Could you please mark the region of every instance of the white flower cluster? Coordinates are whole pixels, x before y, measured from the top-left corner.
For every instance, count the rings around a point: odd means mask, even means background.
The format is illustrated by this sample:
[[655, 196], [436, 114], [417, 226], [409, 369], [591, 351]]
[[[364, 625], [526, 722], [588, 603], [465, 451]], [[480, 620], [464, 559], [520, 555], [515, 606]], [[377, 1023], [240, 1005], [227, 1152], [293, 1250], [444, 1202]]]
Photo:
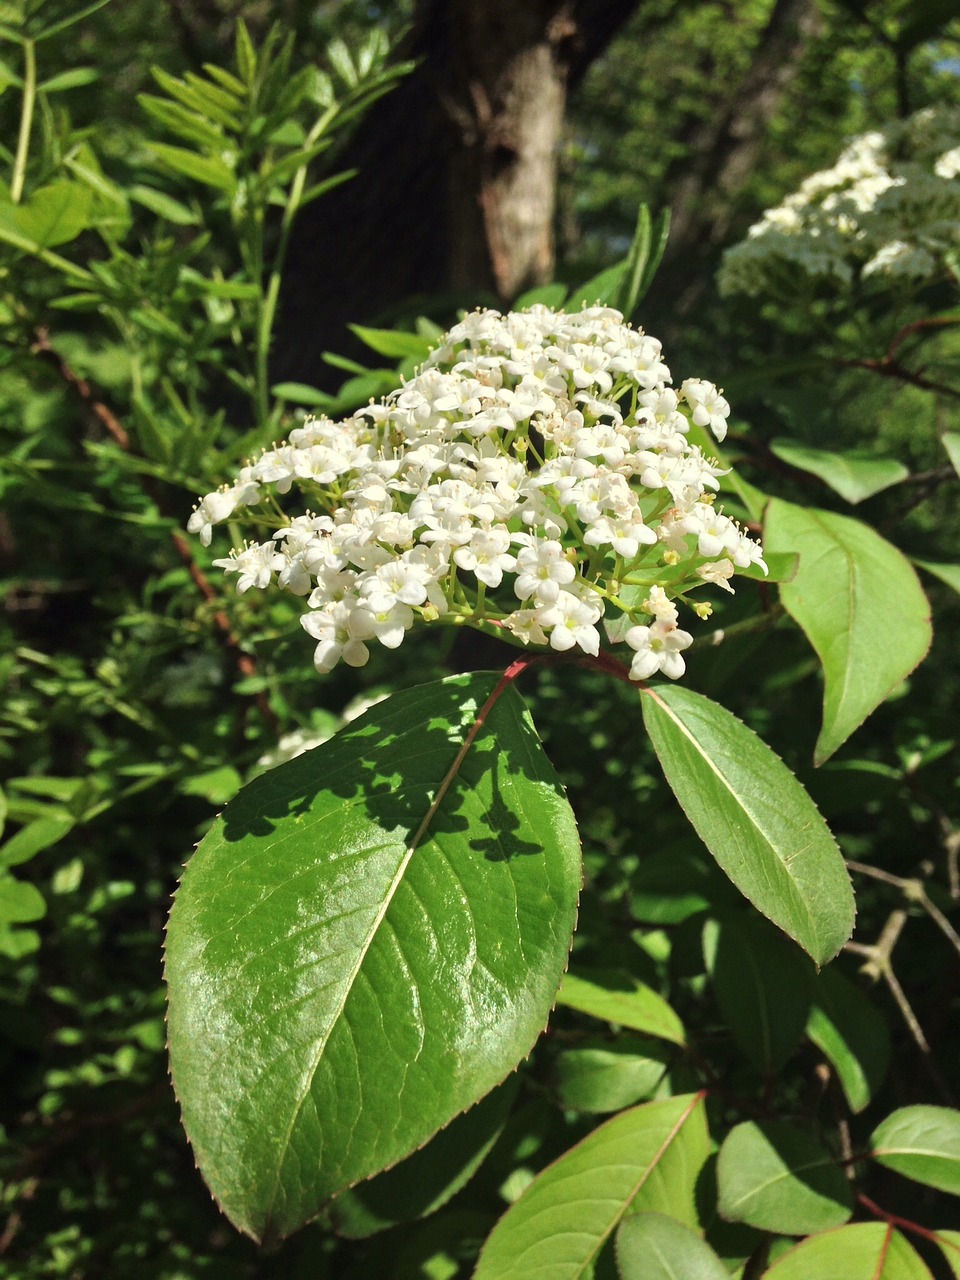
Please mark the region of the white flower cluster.
[[[318, 671], [367, 663], [371, 640], [394, 649], [417, 621], [469, 625], [516, 643], [598, 654], [602, 619], [610, 636], [633, 649], [631, 677], [681, 676], [691, 635], [678, 627], [677, 598], [709, 582], [729, 590], [735, 567], [763, 566], [760, 546], [712, 504], [720, 468], [687, 438], [691, 421], [723, 439], [730, 407], [712, 382], [690, 378], [675, 391], [656, 339], [626, 324], [619, 312], [599, 306], [568, 315], [539, 306], [520, 312], [476, 311], [447, 333], [420, 371], [393, 394], [341, 421], [311, 419], [242, 470], [234, 484], [202, 498], [187, 527], [209, 545], [212, 527], [244, 507], [251, 523], [273, 527], [272, 535], [213, 562], [238, 578], [238, 591], [277, 584], [307, 601], [302, 626], [317, 642], [314, 660]], [[283, 515], [276, 497], [296, 488], [304, 496], [304, 514]], [[708, 617], [711, 606], [701, 602], [694, 611]]]
[[960, 107], [942, 106], [923, 110], [908, 118], [859, 136], [844, 150], [833, 168], [813, 174], [792, 194], [749, 229], [747, 239], [726, 252], [718, 279], [721, 293], [780, 294], [785, 286], [793, 288], [797, 272], [850, 285], [855, 279], [892, 278], [924, 284], [941, 278], [945, 272], [945, 255], [960, 248]]

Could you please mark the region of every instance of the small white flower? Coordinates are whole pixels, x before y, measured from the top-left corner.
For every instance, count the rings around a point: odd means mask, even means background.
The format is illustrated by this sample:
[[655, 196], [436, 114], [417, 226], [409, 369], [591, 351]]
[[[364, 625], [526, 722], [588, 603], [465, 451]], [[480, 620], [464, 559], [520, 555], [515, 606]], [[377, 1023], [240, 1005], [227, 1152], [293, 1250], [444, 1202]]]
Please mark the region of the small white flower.
[[685, 672], [685, 663], [681, 652], [692, 644], [693, 636], [666, 621], [656, 621], [650, 626], [637, 626], [627, 631], [623, 640], [636, 651], [630, 667], [630, 679], [641, 680], [647, 679], [659, 671], [671, 679], [678, 679]]

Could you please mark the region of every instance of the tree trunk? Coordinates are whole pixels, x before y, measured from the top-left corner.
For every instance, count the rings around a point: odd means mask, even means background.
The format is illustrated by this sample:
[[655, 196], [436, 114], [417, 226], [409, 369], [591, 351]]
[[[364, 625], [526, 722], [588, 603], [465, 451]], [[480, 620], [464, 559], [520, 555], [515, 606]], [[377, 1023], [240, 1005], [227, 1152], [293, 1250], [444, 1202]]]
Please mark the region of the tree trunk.
[[692, 155], [684, 155], [682, 175], [672, 188], [670, 236], [667, 251], [651, 296], [652, 312], [659, 312], [658, 298], [669, 304], [669, 314], [656, 321], [668, 340], [671, 323], [690, 313], [712, 276], [702, 268], [710, 261], [728, 233], [737, 208], [737, 198], [749, 181], [765, 141], [766, 131], [800, 65], [802, 53], [820, 25], [816, 0], [776, 0], [747, 72], [722, 110], [709, 122], [700, 126], [691, 142]]
[[275, 376], [324, 384], [320, 356], [326, 346], [344, 350], [347, 321], [394, 318], [402, 304], [414, 309], [429, 296], [446, 295], [449, 307], [510, 299], [523, 289], [551, 278], [554, 259], [553, 230], [557, 151], [569, 89], [636, 8], [639, 0], [422, 0], [401, 56], [418, 59], [417, 69], [373, 108], [350, 143], [345, 162], [359, 169], [358, 177], [301, 215], [294, 229], [273, 366]]

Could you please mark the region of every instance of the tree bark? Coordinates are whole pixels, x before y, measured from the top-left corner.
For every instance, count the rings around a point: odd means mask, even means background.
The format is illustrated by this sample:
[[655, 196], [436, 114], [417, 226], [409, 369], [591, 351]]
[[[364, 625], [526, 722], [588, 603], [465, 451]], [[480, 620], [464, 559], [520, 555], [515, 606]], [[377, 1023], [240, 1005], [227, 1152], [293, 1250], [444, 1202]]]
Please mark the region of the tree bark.
[[323, 384], [320, 354], [325, 347], [344, 348], [346, 321], [394, 319], [403, 303], [414, 309], [428, 296], [446, 295], [448, 306], [512, 299], [520, 290], [551, 278], [554, 261], [553, 230], [557, 153], [569, 89], [637, 7], [637, 0], [422, 0], [401, 56], [418, 59], [417, 69], [373, 108], [352, 140], [344, 159], [360, 173], [332, 196], [305, 210], [294, 228], [273, 365], [276, 376]]
[[764, 145], [766, 131], [799, 67], [804, 49], [820, 27], [816, 0], [776, 0], [747, 72], [715, 119], [699, 127], [682, 162], [682, 174], [671, 191], [671, 229], [667, 251], [650, 299], [653, 311], [659, 311], [657, 299], [669, 300], [670, 316], [660, 324], [667, 338], [670, 321], [688, 315], [712, 276], [700, 269], [710, 261], [728, 233], [737, 209], [737, 197], [747, 185]]

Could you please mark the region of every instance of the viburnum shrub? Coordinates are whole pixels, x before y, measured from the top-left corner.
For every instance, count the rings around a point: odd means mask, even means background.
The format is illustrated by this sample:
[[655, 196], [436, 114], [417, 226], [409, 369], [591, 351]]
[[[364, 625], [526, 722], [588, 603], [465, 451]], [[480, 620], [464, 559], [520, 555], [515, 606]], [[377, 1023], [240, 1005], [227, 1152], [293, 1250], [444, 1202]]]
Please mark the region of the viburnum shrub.
[[[209, 544], [212, 526], [243, 510], [246, 523], [276, 531], [213, 563], [236, 575], [238, 591], [277, 585], [308, 600], [301, 624], [317, 642], [314, 659], [318, 672], [367, 663], [371, 639], [395, 649], [418, 621], [472, 626], [516, 643], [598, 656], [602, 621], [609, 637], [632, 649], [630, 678], [681, 677], [692, 635], [680, 627], [677, 601], [689, 603], [700, 619], [710, 616], [710, 603], [686, 598], [709, 583], [727, 589], [736, 567], [764, 566], [760, 545], [713, 504], [721, 467], [688, 439], [691, 422], [724, 439], [729, 406], [712, 382], [690, 377], [675, 391], [657, 339], [629, 326], [613, 308], [591, 307], [569, 315], [537, 305], [526, 312], [475, 311], [452, 329], [414, 377], [390, 396], [343, 421], [310, 420], [241, 471], [235, 483], [204, 497], [187, 526]], [[277, 499], [296, 491], [301, 512], [281, 515]]]
[[[726, 434], [729, 405], [712, 382], [690, 377], [674, 388], [658, 341], [600, 304], [566, 313], [536, 305], [507, 315], [481, 309], [456, 324], [400, 389], [343, 420], [309, 419], [198, 504], [188, 526], [206, 544], [221, 521], [266, 532], [216, 561], [244, 590], [276, 586], [304, 599], [303, 627], [316, 640], [315, 667], [364, 666], [374, 641], [394, 650], [415, 625], [470, 626], [526, 650], [504, 670], [454, 676], [379, 700], [327, 741], [256, 778], [231, 801], [187, 867], [171, 914], [166, 953], [172, 1074], [199, 1165], [225, 1211], [240, 1228], [265, 1241], [288, 1235], [356, 1183], [404, 1159], [499, 1084], [531, 1050], [555, 1003], [570, 952], [582, 875], [576, 820], [515, 685], [534, 663], [575, 661], [628, 683], [681, 675], [693, 634], [680, 626], [682, 608], [708, 618], [704, 587], [731, 589], [735, 572], [768, 575], [760, 544], [713, 502], [729, 466], [712, 455]], [[754, 733], [718, 704], [677, 684], [641, 685], [644, 723], [666, 777], [698, 835], [736, 886], [820, 964], [833, 957], [851, 932], [854, 900], [844, 863], [829, 830], [799, 782]], [[651, 1137], [657, 1147], [678, 1125], [703, 1126], [698, 1096], [681, 1095], [659, 1108]], [[650, 990], [642, 1026], [675, 1041], [683, 1033], [673, 1011]], [[558, 999], [598, 1013], [606, 993], [580, 975], [569, 975]]]

